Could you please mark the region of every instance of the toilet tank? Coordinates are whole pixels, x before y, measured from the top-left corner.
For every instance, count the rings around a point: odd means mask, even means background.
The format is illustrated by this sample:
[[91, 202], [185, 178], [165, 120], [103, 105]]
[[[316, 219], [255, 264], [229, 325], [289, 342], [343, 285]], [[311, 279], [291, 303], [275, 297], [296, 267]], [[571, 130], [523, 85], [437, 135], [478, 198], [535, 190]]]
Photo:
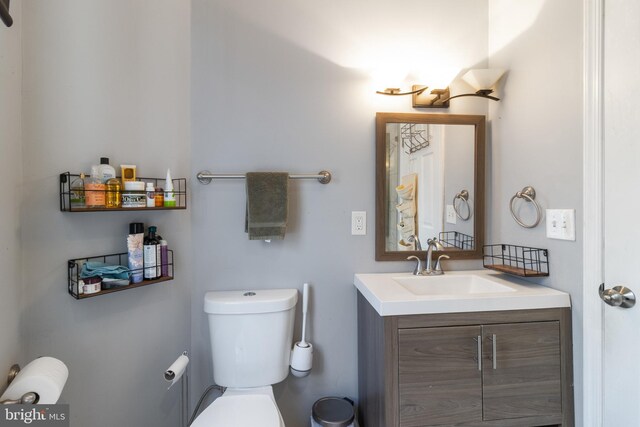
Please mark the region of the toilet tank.
[[204, 310], [208, 315], [214, 379], [216, 384], [226, 387], [256, 387], [274, 384], [283, 380], [288, 376], [296, 305], [298, 293], [296, 289], [279, 289], [273, 290], [239, 291], [213, 291], [205, 293]]

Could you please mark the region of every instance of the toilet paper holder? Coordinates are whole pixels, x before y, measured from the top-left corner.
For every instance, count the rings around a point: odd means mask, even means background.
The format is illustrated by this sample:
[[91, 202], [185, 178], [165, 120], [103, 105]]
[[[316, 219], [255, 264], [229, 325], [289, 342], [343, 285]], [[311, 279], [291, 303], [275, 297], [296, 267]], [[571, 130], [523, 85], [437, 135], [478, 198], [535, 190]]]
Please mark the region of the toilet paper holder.
[[[33, 392], [27, 392], [19, 399], [14, 400], [8, 399], [0, 401], [0, 405], [15, 404], [35, 404], [39, 402], [39, 397], [37, 393]], [[7, 379], [7, 385], [11, 384], [22, 368], [17, 364], [11, 366]]]

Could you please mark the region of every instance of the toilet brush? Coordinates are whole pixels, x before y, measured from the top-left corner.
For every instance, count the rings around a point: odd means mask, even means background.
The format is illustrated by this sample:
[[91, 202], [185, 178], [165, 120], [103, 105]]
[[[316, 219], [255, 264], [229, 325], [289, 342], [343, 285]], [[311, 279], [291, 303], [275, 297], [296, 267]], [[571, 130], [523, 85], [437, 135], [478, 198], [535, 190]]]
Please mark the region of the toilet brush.
[[302, 313], [303, 317], [301, 341], [294, 344], [292, 351], [290, 369], [292, 374], [297, 377], [304, 377], [309, 375], [312, 367], [313, 351], [313, 347], [311, 343], [306, 342], [305, 338], [308, 303], [309, 286], [308, 283], [304, 283], [303, 290], [303, 304]]

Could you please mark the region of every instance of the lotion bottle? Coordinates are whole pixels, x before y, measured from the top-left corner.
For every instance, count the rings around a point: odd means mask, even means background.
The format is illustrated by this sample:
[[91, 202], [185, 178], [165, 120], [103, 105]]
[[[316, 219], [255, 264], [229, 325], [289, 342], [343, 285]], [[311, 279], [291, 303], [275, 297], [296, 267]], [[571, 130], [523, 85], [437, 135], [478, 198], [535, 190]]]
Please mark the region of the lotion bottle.
[[102, 181], [103, 183], [107, 183], [107, 181], [116, 177], [116, 173], [114, 168], [109, 165], [109, 158], [101, 157], [100, 160], [100, 164], [98, 167], [98, 176]]

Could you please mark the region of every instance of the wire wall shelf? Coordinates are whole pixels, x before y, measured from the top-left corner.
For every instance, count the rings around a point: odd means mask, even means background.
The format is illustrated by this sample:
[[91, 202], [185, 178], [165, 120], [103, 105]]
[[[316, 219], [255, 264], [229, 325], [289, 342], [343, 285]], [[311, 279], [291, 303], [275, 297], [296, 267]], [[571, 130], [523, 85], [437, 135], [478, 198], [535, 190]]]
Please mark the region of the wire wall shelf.
[[[102, 290], [95, 293], [82, 293], [83, 280], [81, 277], [82, 265], [86, 262], [100, 262], [111, 265], [127, 266], [128, 262], [128, 253], [122, 253], [80, 258], [68, 260], [67, 268], [68, 270], [68, 291], [70, 295], [76, 299], [84, 299], [112, 293], [141, 287], [168, 281], [174, 279], [174, 271], [173, 250], [168, 249], [167, 262], [151, 268], [167, 271], [165, 275], [155, 279], [145, 280], [139, 283], [130, 283], [126, 285], [117, 286], [113, 285], [105, 290], [104, 285], [102, 281]], [[136, 269], [130, 270], [131, 275], [138, 273], [143, 274], [145, 268]]]
[[460, 232], [454, 231], [450, 231], [446, 232], [440, 232], [438, 239], [441, 244], [446, 248], [455, 248], [463, 250], [474, 250], [475, 245], [474, 237]]
[[[72, 183], [78, 178], [80, 178], [80, 174], [73, 174], [69, 172], [60, 173], [60, 210], [64, 212], [87, 212], [110, 211], [138, 211], [169, 210], [183, 210], [187, 208], [187, 182], [186, 178], [176, 178], [172, 179], [174, 190], [176, 206], [168, 207], [116, 207], [112, 208], [104, 207], [88, 207], [82, 206], [83, 202], [78, 207], [75, 200], [85, 200], [86, 191], [99, 192], [105, 192], [105, 200], [109, 194], [109, 190], [86, 190], [82, 187], [76, 188], [72, 188]], [[137, 180], [147, 183], [153, 183], [154, 188], [164, 187], [165, 178], [150, 178], [138, 177]], [[118, 193], [133, 193], [146, 194], [146, 191], [132, 191], [121, 189]], [[86, 174], [87, 178], [90, 175]]]
[[522, 277], [542, 277], [549, 276], [549, 271], [548, 250], [544, 249], [521, 246], [506, 244], [494, 244], [483, 246], [483, 266], [486, 268]]

